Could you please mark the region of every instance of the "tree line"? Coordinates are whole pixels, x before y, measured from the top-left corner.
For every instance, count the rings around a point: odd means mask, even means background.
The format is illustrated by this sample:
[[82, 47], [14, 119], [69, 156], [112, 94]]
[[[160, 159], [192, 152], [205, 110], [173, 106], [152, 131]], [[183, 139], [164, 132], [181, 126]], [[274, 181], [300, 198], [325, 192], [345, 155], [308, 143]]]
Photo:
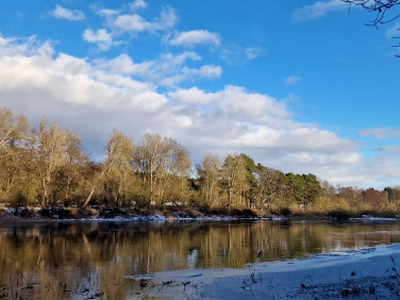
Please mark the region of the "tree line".
[[16, 115], [8, 108], [0, 108], [0, 202], [16, 207], [27, 206], [49, 207], [66, 206], [86, 207], [90, 205], [139, 209], [158, 208], [170, 206], [178, 208], [189, 207], [208, 212], [221, 210], [229, 213], [233, 210], [251, 209], [269, 213], [285, 213], [296, 211], [324, 212], [342, 210], [357, 210], [381, 212], [386, 211], [398, 211], [400, 200], [400, 188], [388, 187], [381, 191], [373, 189], [358, 189], [354, 187], [335, 187], [311, 174], [301, 174], [287, 173], [255, 163], [253, 159], [245, 154], [229, 154], [223, 157], [213, 154], [205, 154], [203, 160], [193, 168], [193, 164], [187, 149], [175, 139], [148, 132], [138, 144], [133, 138], [120, 131], [113, 131], [105, 146], [104, 160], [100, 162], [93, 161], [83, 147], [81, 139], [79, 135], [63, 128], [58, 124], [42, 119], [37, 127], [32, 128], [24, 115]]

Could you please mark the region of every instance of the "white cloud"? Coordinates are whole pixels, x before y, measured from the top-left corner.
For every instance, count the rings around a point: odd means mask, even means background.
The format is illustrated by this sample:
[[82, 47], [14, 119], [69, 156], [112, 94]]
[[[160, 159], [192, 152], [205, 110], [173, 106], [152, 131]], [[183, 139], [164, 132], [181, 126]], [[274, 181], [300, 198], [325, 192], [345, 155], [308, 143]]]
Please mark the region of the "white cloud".
[[[41, 115], [48, 110], [51, 118], [55, 114], [63, 115], [63, 107], [69, 108], [65, 112], [68, 116], [68, 110], [73, 111], [79, 115], [78, 108], [99, 110], [104, 112], [108, 110], [117, 111], [123, 109], [133, 109], [138, 113], [151, 113], [163, 107], [167, 102], [164, 96], [156, 92], [152, 86], [142, 82], [132, 80], [121, 76], [108, 74], [94, 69], [90, 63], [85, 60], [61, 53], [53, 58], [53, 52], [48, 50], [49, 45], [45, 44], [35, 49], [31, 49], [34, 53], [27, 53], [23, 56], [19, 55], [0, 55], [1, 76], [7, 79], [0, 82], [0, 94], [6, 95], [4, 103], [14, 107], [24, 107], [18, 99], [18, 95], [25, 95], [27, 107], [32, 108], [32, 112], [39, 111]], [[66, 121], [65, 117], [61, 117], [61, 121]], [[26, 70], [22, 74], [18, 75], [22, 70]]]
[[164, 7], [161, 11], [160, 16], [151, 21], [146, 20], [146, 19], [138, 14], [121, 14], [117, 15], [114, 19], [109, 20], [109, 25], [117, 30], [124, 32], [130, 32], [134, 33], [145, 32], [167, 31], [173, 28], [177, 22], [178, 18], [175, 12], [172, 8], [168, 7]]
[[205, 66], [201, 66], [199, 70], [199, 75], [203, 77], [214, 78], [218, 78], [221, 76], [222, 72], [222, 68], [221, 66], [209, 65], [203, 65]]
[[133, 15], [121, 15], [117, 17], [114, 23], [114, 26], [125, 31], [132, 31], [139, 32], [143, 31], [148, 30], [151, 28], [151, 24], [143, 19], [140, 15], [135, 14]]
[[201, 58], [196, 52], [188, 51], [178, 54], [164, 54], [156, 60], [137, 63], [125, 53], [115, 58], [92, 61], [75, 57], [64, 53], [56, 53], [49, 43], [38, 42], [34, 37], [25, 40], [0, 36], [0, 97], [2, 106], [6, 106], [18, 113], [25, 113], [35, 125], [43, 115], [59, 122], [65, 127], [82, 135], [85, 144], [96, 157], [100, 157], [104, 143], [113, 129], [121, 130], [139, 139], [149, 131], [175, 138], [190, 149], [195, 162], [199, 162], [206, 151], [221, 154], [233, 151], [246, 153], [262, 164], [288, 172], [310, 172], [335, 183], [358, 184], [363, 185], [400, 175], [400, 164], [384, 155], [372, 160], [364, 157], [357, 150], [358, 143], [340, 137], [332, 131], [321, 129], [317, 125], [297, 122], [285, 103], [269, 95], [250, 91], [243, 87], [228, 85], [219, 90], [207, 92], [195, 86], [188, 89], [178, 88], [163, 88], [162, 94], [156, 87], [159, 82], [176, 77], [201, 76], [195, 72], [209, 76], [218, 74], [217, 67], [211, 65], [191, 70], [186, 64], [194, 61], [199, 64]]
[[349, 4], [344, 3], [342, 0], [330, 0], [328, 1], [318, 1], [311, 5], [305, 6], [294, 11], [291, 19], [295, 22], [303, 22], [319, 18], [326, 16], [327, 13], [336, 11], [340, 11], [348, 9]]
[[377, 152], [384, 152], [389, 153], [400, 154], [400, 146], [396, 145], [386, 145], [388, 146], [378, 147], [374, 149], [373, 150]]
[[99, 29], [96, 31], [91, 30], [93, 29], [86, 29], [83, 34], [83, 40], [90, 43], [94, 43], [98, 46], [99, 50], [105, 51], [110, 49], [110, 48], [113, 44], [113, 39], [110, 33], [108, 33], [106, 29]]
[[396, 138], [400, 138], [400, 129], [390, 128], [374, 128], [370, 129], [365, 129], [360, 131], [359, 134], [362, 136], [371, 136], [377, 139], [381, 139], [379, 140], [385, 139]]
[[130, 8], [133, 10], [143, 9], [147, 8], [147, 3], [143, 0], [136, 0], [130, 4]]
[[182, 103], [203, 104], [211, 103], [213, 102], [218, 104], [218, 108], [214, 113], [220, 113], [229, 117], [236, 121], [264, 123], [268, 123], [273, 119], [287, 119], [290, 115], [286, 109], [286, 105], [269, 96], [256, 93], [248, 93], [243, 87], [232, 86], [228, 85], [221, 91], [214, 93], [209, 93], [202, 91], [195, 87], [187, 90], [180, 89], [170, 94], [170, 97]]
[[288, 85], [292, 85], [298, 83], [302, 80], [302, 77], [298, 76], [289, 76], [289, 77], [285, 79], [285, 83]]
[[0, 47], [5, 47], [6, 46], [8, 42], [7, 39], [3, 38], [0, 34]]
[[145, 80], [159, 86], [175, 86], [184, 81], [194, 80], [200, 78], [217, 78], [221, 76], [222, 72], [222, 67], [213, 65], [202, 65], [201, 67], [197, 68], [188, 67], [187, 64], [192, 61], [198, 62], [201, 61], [201, 57], [195, 52], [191, 51], [186, 51], [177, 54], [167, 53], [161, 54], [159, 58], [138, 63], [133, 62], [131, 58], [125, 54], [122, 54], [115, 59], [107, 60], [99, 60], [95, 61], [97, 67], [112, 73], [121, 73]]
[[265, 51], [260, 47], [249, 47], [247, 48], [243, 48], [244, 53], [247, 60], [252, 60], [256, 58]]
[[93, 6], [93, 9], [99, 16], [104, 17], [111, 17], [120, 14], [120, 12], [119, 10], [111, 9], [97, 9], [96, 6]]
[[85, 19], [85, 16], [83, 12], [79, 10], [73, 10], [65, 8], [60, 5], [56, 4], [56, 6], [54, 10], [50, 12], [50, 15], [54, 17], [54, 18], [70, 20], [71, 21], [80, 21]]
[[175, 33], [174, 37], [167, 42], [174, 46], [178, 46], [191, 47], [202, 44], [214, 46], [218, 46], [221, 44], [221, 40], [220, 36], [216, 33], [209, 32], [208, 30], [191, 30], [193, 31], [179, 32]]
[[50, 53], [50, 55], [53, 54], [53, 49], [48, 41], [43, 43], [38, 41], [36, 36], [31, 36], [27, 38], [17, 38], [3, 37], [0, 31], [0, 56], [5, 56], [3, 57], [22, 55], [20, 56], [33, 55], [38, 55], [38, 54], [42, 55]]
[[230, 64], [236, 65], [240, 65], [247, 62], [255, 59], [261, 55], [263, 52], [264, 54], [264, 49], [260, 47], [243, 47], [233, 44], [232, 45], [228, 45], [223, 47], [221, 50], [220, 57], [225, 61]]
[[182, 103], [201, 104], [206, 104], [212, 101], [218, 101], [219, 96], [215, 94], [211, 93], [206, 93], [200, 90], [196, 87], [193, 87], [189, 89], [180, 89], [176, 91], [170, 93], [170, 97]]
[[196, 76], [206, 78], [218, 78], [221, 76], [222, 72], [222, 68], [221, 66], [209, 65], [204, 65], [197, 69], [189, 68], [185, 67], [183, 70], [183, 74], [185, 74], [188, 76]]

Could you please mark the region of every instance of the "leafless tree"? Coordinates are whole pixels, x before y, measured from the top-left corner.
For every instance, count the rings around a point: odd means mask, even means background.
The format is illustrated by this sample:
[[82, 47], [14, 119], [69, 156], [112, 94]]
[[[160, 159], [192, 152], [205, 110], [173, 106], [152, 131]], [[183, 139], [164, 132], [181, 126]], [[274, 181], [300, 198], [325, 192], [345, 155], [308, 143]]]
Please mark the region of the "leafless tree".
[[132, 180], [132, 174], [131, 161], [133, 157], [135, 149], [134, 146], [133, 138], [118, 131], [114, 131], [106, 146], [106, 151], [107, 159], [105, 164], [105, 168], [107, 171], [106, 182], [110, 188], [111, 194], [116, 206], [119, 206], [121, 201], [126, 201], [127, 195], [127, 190], [128, 182]]
[[31, 150], [35, 152], [34, 161], [40, 178], [42, 193], [42, 199], [41, 203], [42, 207], [46, 206], [52, 191], [51, 184], [58, 168], [65, 166], [68, 162], [68, 157], [67, 153], [70, 137], [70, 133], [67, 131], [62, 129], [59, 124], [50, 125], [46, 119], [42, 119], [39, 126], [39, 130], [33, 134], [34, 143], [31, 145], [33, 146]]
[[241, 191], [248, 189], [246, 178], [247, 172], [245, 163], [244, 159], [241, 155], [235, 154], [233, 155], [227, 155], [222, 166], [222, 179], [225, 183], [225, 187], [228, 193], [228, 210], [230, 211], [232, 206], [243, 205], [244, 203]]
[[205, 201], [212, 206], [218, 204], [219, 190], [220, 173], [220, 169], [222, 164], [220, 159], [218, 155], [206, 154], [201, 164], [197, 165], [197, 171], [200, 179], [201, 185], [201, 191]]
[[[379, 24], [380, 25], [389, 23], [395, 20], [400, 17], [400, 10], [396, 8], [400, 4], [400, 0], [342, 0], [343, 2], [348, 3], [351, 7], [352, 5], [364, 8], [369, 12], [375, 14], [374, 18], [366, 23], [367, 26], [373, 26], [377, 28]], [[400, 48], [400, 43], [395, 44], [391, 46], [395, 48]], [[399, 35], [391, 37], [394, 39], [400, 39]], [[400, 58], [400, 55], [396, 54], [395, 57]], [[400, 28], [396, 29], [399, 30]]]
[[351, 5], [359, 6], [365, 9], [370, 12], [375, 13], [374, 19], [370, 20], [366, 25], [374, 26], [378, 26], [380, 24], [385, 24], [391, 22], [396, 19], [400, 16], [400, 11], [396, 11], [394, 7], [400, 5], [400, 0], [342, 0], [342, 1]]

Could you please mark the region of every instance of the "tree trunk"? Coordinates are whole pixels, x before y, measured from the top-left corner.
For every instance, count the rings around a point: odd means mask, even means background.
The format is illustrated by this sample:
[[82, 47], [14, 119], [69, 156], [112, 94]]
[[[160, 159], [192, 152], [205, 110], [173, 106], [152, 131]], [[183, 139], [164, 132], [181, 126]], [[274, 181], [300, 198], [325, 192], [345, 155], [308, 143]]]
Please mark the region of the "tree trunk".
[[92, 198], [96, 188], [99, 183], [104, 176], [106, 172], [106, 169], [102, 169], [104, 170], [102, 171], [99, 178], [92, 187], [90, 192], [86, 199], [85, 200], [83, 204], [84, 209], [88, 204]]

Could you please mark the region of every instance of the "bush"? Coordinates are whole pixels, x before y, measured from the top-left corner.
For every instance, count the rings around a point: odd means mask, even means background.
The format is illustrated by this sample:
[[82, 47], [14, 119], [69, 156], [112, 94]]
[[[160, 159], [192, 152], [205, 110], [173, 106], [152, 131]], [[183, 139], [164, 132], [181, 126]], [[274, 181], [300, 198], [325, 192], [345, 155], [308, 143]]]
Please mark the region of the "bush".
[[11, 199], [11, 206], [15, 208], [17, 212], [20, 207], [24, 207], [30, 204], [34, 203], [34, 200], [35, 202], [37, 196], [37, 192], [36, 187], [32, 184], [28, 183], [22, 187], [17, 188], [12, 194]]
[[211, 210], [209, 204], [205, 202], [200, 201], [192, 199], [189, 203], [189, 207], [190, 207], [200, 212], [201, 213], [205, 214], [209, 214]]
[[354, 214], [356, 212], [352, 212], [350, 205], [347, 200], [343, 199], [344, 198], [336, 199], [332, 199], [328, 197], [318, 197], [310, 209], [310, 212], [316, 214], [326, 215], [330, 217], [332, 217], [344, 215]]
[[340, 210], [333, 210], [328, 213], [328, 216], [336, 219], [337, 220], [347, 220], [351, 217], [350, 216], [348, 211]]
[[292, 212], [290, 208], [288, 207], [282, 207], [281, 209], [280, 207], [279, 214], [285, 217], [288, 217], [292, 215]]
[[71, 213], [69, 210], [59, 207], [55, 207], [57, 208], [44, 208], [39, 211], [39, 214], [43, 217], [55, 219], [67, 219], [71, 218]]

